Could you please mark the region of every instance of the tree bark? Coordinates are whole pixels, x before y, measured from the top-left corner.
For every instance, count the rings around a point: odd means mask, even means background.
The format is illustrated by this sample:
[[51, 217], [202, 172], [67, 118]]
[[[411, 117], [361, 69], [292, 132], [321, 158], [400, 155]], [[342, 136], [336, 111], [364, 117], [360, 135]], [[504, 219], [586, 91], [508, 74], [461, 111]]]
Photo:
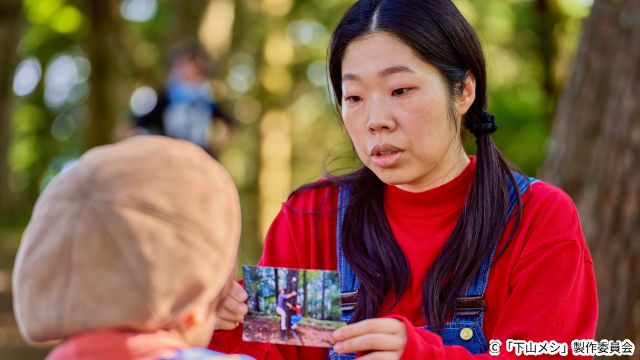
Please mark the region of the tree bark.
[[91, 91], [88, 102], [91, 115], [91, 120], [86, 138], [86, 148], [112, 143], [112, 135], [116, 120], [116, 104], [115, 83], [118, 60], [114, 55], [112, 34], [117, 31], [110, 27], [119, 22], [114, 20], [116, 14], [110, 1], [87, 1], [87, 14], [91, 24], [91, 31], [87, 45], [87, 50], [92, 69], [90, 80], [90, 87]]
[[576, 203], [594, 262], [599, 294], [599, 317], [597, 338], [628, 339], [640, 344], [640, 237], [640, 119], [640, 0], [596, 0], [585, 24], [580, 46], [575, 61], [573, 72], [561, 98], [555, 117], [550, 150], [543, 172], [545, 180], [558, 185], [570, 194]]
[[304, 270], [303, 273], [303, 307], [302, 305], [303, 311], [303, 316], [307, 316], [308, 312], [308, 303], [307, 296], [308, 292], [307, 271], [308, 270]]
[[547, 100], [547, 108], [545, 109], [546, 121], [550, 121], [557, 101], [557, 93], [558, 91], [554, 73], [555, 71], [554, 67], [558, 53], [558, 42], [557, 29], [558, 25], [561, 20], [561, 15], [558, 4], [558, 0], [535, 0], [535, 7], [536, 20], [535, 24], [536, 30], [540, 38], [537, 47], [543, 72], [542, 87]]
[[278, 274], [278, 269], [276, 268], [273, 269], [274, 274], [274, 278], [275, 284], [274, 288], [275, 290], [276, 304], [279, 293], [279, 289]]
[[326, 319], [325, 312], [325, 301], [326, 281], [326, 272], [322, 272], [322, 288], [321, 293], [322, 291], [321, 302], [321, 319], [324, 320]]
[[5, 219], [11, 215], [11, 193], [9, 187], [9, 169], [7, 161], [7, 157], [10, 141], [10, 116], [12, 109], [13, 98], [12, 87], [13, 77], [18, 58], [16, 50], [22, 29], [23, 22], [22, 13], [22, 2], [18, 0], [7, 0], [0, 3], [0, 51], [3, 55], [0, 58], [0, 219]]
[[195, 39], [197, 36], [203, 13], [210, 1], [211, 0], [203, 0], [177, 1], [175, 0], [171, 2], [175, 12], [175, 20], [173, 23], [173, 31], [171, 31], [169, 38], [172, 46], [186, 39]]

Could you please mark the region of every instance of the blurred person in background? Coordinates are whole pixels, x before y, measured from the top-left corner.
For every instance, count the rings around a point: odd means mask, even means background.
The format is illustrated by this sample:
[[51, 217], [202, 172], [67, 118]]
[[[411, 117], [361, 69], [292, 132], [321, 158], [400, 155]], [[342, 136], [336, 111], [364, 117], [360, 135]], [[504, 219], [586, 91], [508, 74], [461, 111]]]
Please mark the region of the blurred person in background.
[[[192, 142], [204, 149], [215, 158], [228, 140], [228, 135], [234, 122], [232, 118], [222, 110], [215, 98], [214, 92], [209, 83], [209, 77], [211, 73], [211, 61], [204, 50], [198, 43], [191, 42], [178, 46], [174, 51], [171, 57], [169, 75], [164, 88], [159, 94], [155, 105], [149, 112], [135, 116], [136, 134], [154, 133]], [[215, 130], [221, 133], [214, 135]]]

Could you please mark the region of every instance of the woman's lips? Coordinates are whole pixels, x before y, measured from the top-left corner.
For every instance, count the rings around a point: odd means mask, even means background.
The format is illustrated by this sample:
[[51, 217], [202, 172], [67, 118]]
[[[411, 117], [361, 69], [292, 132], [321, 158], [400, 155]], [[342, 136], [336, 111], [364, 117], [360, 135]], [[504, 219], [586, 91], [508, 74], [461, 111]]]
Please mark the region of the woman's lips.
[[386, 144], [382, 144], [374, 147], [371, 151], [371, 157], [373, 164], [381, 168], [390, 168], [396, 166], [400, 159], [403, 150], [399, 148], [392, 145]]

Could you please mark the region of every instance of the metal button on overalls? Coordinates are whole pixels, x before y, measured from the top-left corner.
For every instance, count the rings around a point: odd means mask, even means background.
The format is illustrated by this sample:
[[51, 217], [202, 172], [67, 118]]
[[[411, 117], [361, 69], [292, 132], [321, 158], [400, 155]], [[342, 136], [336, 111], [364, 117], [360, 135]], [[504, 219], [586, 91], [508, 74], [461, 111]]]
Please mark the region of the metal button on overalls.
[[461, 339], [466, 340], [464, 341], [470, 340], [473, 336], [473, 331], [471, 328], [465, 327], [460, 331], [460, 335]]

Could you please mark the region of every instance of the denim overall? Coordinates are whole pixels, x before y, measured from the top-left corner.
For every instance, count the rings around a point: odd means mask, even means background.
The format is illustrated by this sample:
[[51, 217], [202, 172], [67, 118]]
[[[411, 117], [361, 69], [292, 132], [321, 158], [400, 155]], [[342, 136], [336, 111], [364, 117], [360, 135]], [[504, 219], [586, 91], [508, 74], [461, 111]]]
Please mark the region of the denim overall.
[[[445, 345], [459, 345], [464, 347], [473, 354], [485, 353], [488, 349], [488, 344], [482, 330], [485, 305], [484, 296], [489, 276], [490, 267], [495, 250], [495, 245], [484, 261], [478, 275], [473, 281], [463, 296], [457, 299], [457, 305], [451, 321], [445, 323], [442, 330], [439, 334], [442, 338]], [[353, 271], [347, 262], [342, 249], [342, 226], [351, 191], [348, 186], [341, 186], [338, 199], [337, 230], [337, 259], [342, 297], [342, 311], [341, 320], [348, 323], [352, 317], [357, 299], [357, 291], [360, 284]], [[536, 180], [514, 172], [513, 175], [522, 196]], [[507, 218], [510, 217], [517, 204], [517, 198], [513, 187], [509, 181], [509, 202]], [[355, 359], [355, 353], [338, 355], [331, 347], [328, 354], [328, 360], [348, 360]], [[434, 331], [428, 326], [423, 326], [424, 329]]]

